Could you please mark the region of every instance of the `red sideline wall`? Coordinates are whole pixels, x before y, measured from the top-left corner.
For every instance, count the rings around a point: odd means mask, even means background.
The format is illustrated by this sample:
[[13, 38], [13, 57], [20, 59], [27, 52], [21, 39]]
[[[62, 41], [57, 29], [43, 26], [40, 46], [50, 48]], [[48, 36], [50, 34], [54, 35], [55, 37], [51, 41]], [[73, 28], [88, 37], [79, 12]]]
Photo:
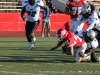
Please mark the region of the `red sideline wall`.
[[[0, 13], [0, 31], [25, 31], [24, 26], [25, 28], [25, 22], [21, 19], [20, 14], [21, 13]], [[69, 15], [61, 14], [52, 14], [51, 17], [51, 31], [54, 31], [58, 29], [59, 28], [65, 27], [64, 26], [65, 23], [70, 21], [70, 16]], [[40, 22], [40, 24], [38, 28], [37, 27], [37, 31], [41, 31], [42, 22]]]
[[[25, 37], [25, 22], [21, 19], [20, 14], [21, 13], [0, 13], [0, 37]], [[70, 20], [71, 20], [69, 15], [61, 14], [52, 14], [51, 17], [51, 36], [55, 36], [55, 31], [60, 28], [65, 28], [65, 23], [68, 22], [69, 24]], [[41, 34], [40, 30], [41, 32], [42, 23], [42, 18], [41, 19], [41, 21], [39, 26], [36, 31], [38, 32], [37, 35], [38, 36], [42, 35]], [[70, 26], [66, 25], [67, 29], [69, 29], [69, 27]], [[84, 28], [82, 29], [84, 29], [88, 26], [84, 26]], [[41, 18], [42, 16], [42, 14], [41, 16], [40, 14]]]

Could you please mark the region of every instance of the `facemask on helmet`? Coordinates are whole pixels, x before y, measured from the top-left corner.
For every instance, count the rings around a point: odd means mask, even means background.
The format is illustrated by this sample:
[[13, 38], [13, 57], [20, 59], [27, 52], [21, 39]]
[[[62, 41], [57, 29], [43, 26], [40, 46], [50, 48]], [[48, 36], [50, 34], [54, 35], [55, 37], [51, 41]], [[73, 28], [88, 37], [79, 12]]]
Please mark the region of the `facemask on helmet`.
[[35, 0], [28, 0], [29, 4], [34, 4]]
[[91, 13], [91, 6], [89, 4], [85, 4], [82, 8], [81, 11], [82, 15], [85, 19], [89, 18], [89, 17]]
[[66, 30], [62, 29], [58, 29], [56, 33], [56, 35], [59, 41], [63, 41], [63, 40], [67, 35], [68, 34]]
[[85, 41], [89, 43], [90, 42], [91, 42], [95, 39], [96, 35], [96, 34], [93, 30], [89, 30], [89, 32], [88, 30], [84, 36], [85, 37]]

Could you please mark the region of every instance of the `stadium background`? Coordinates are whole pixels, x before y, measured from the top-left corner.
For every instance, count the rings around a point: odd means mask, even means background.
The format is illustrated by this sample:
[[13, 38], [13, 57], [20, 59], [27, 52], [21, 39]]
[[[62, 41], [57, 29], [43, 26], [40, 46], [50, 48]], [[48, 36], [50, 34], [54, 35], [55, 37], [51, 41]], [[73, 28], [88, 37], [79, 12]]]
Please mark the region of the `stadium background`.
[[[25, 30], [25, 27], [24, 29], [25, 25], [25, 24], [24, 20], [23, 22], [20, 16], [20, 11], [18, 12], [19, 11], [11, 12], [6, 12], [6, 14], [4, 10], [4, 12], [1, 10], [5, 8], [3, 7], [1, 8], [0, 9], [0, 35], [1, 33], [0, 37], [25, 37], [25, 32], [24, 34]], [[55, 13], [57, 14], [52, 14], [51, 17], [51, 36], [55, 36], [55, 31], [59, 28], [65, 28], [65, 26], [69, 29], [70, 16], [68, 15], [63, 14], [59, 13]], [[40, 22], [40, 24], [36, 31], [36, 36], [41, 36], [41, 30], [42, 22]], [[12, 2], [10, 1], [15, 2], [18, 0], [0, 0], [2, 2]], [[57, 1], [66, 2], [66, 0], [61, 0], [63, 1], [59, 0]], [[84, 29], [88, 26], [86, 24], [83, 29]], [[90, 2], [93, 2], [94, 4], [93, 0], [88, 1]], [[21, 4], [22, 1], [23, 0], [19, 0]], [[40, 16], [42, 17], [41, 13]], [[97, 3], [96, 1], [95, 5]], [[68, 22], [68, 24], [64, 24], [67, 23]], [[55, 6], [57, 5], [56, 3]], [[41, 19], [42, 21], [42, 18]]]

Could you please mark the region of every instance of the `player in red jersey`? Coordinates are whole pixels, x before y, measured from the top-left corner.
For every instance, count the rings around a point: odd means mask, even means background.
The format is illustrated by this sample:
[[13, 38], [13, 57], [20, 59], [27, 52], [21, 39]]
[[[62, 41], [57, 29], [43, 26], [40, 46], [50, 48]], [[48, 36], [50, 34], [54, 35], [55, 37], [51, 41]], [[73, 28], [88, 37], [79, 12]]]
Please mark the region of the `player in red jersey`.
[[[67, 0], [66, 4], [65, 13], [66, 14], [70, 15], [71, 19], [71, 23], [70, 30], [72, 32], [76, 31], [74, 30], [75, 28], [75, 24], [76, 26], [75, 22], [78, 20], [78, 16], [81, 11], [82, 6], [85, 4], [87, 4], [85, 0]], [[84, 25], [84, 24], [83, 23], [83, 25]]]
[[[73, 33], [69, 31], [64, 30], [66, 29], [61, 29], [61, 28], [57, 30], [56, 36], [57, 36], [59, 41], [57, 45], [55, 47], [51, 48], [51, 51], [56, 49], [62, 45], [64, 43], [66, 44], [61, 48], [63, 49], [64, 47], [67, 51], [66, 53], [64, 50], [65, 54], [67, 54], [71, 55], [75, 54], [75, 61], [78, 62], [84, 61], [90, 57], [84, 57], [84, 53], [87, 47], [87, 45], [85, 41], [78, 36]], [[74, 50], [75, 46], [77, 48]], [[72, 52], [75, 51], [77, 53]]]

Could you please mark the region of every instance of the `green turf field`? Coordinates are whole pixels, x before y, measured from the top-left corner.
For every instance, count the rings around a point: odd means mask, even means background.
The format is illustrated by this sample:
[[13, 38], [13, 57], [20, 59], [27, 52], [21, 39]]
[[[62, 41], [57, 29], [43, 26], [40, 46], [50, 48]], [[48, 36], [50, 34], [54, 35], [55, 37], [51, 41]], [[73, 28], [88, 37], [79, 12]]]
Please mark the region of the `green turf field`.
[[[74, 63], [74, 58], [73, 56], [69, 56], [61, 53], [61, 47], [59, 48], [55, 51], [49, 51], [49, 49], [55, 45], [56, 45], [57, 41], [57, 39], [55, 38], [37, 38], [37, 41], [34, 49], [30, 51], [28, 49], [27, 51], [28, 44], [26, 38], [0, 38], [0, 75], [100, 75], [100, 63], [82, 62], [84, 63]], [[97, 48], [98, 56], [100, 53], [99, 48], [98, 50]]]

